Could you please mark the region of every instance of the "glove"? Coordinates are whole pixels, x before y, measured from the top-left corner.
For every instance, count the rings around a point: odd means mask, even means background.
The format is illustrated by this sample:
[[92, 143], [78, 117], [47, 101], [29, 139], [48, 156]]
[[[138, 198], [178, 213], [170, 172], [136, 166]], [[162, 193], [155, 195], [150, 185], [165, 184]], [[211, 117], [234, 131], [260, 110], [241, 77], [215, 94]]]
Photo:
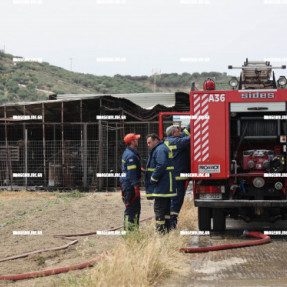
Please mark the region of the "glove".
[[140, 191], [139, 187], [134, 188], [135, 190], [135, 195], [136, 197], [140, 197]]

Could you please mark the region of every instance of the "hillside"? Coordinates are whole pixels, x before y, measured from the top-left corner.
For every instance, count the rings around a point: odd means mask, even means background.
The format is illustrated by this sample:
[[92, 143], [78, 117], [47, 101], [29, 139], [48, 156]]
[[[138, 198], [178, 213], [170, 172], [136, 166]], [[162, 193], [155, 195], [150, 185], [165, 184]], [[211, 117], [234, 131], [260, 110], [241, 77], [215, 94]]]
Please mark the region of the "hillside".
[[[142, 76], [116, 75], [112, 77], [106, 76], [96, 76], [91, 74], [87, 74], [72, 72], [45, 62], [41, 63], [35, 62], [13, 62], [14, 56], [0, 52], [0, 104], [17, 102], [43, 100], [47, 99], [50, 93], [64, 94], [62, 93], [101, 94], [134, 93], [149, 92], [153, 92], [154, 88], [154, 78], [151, 76]], [[186, 92], [190, 91], [191, 82], [195, 82], [197, 87], [201, 88], [204, 80], [208, 77], [215, 79], [217, 89], [229, 89], [228, 82], [230, 78], [224, 73], [215, 72], [191, 73], [178, 74], [176, 73], [166, 74], [162, 74], [156, 78], [156, 92], [162, 91], [169, 92], [181, 91]]]

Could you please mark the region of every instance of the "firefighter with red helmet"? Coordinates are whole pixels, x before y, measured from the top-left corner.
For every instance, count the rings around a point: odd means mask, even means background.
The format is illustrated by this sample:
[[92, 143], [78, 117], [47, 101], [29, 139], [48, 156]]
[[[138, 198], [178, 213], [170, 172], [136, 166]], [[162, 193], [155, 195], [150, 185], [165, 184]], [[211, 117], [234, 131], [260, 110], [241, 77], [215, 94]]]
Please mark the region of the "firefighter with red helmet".
[[127, 146], [122, 156], [122, 171], [123, 175], [120, 179], [121, 187], [122, 191], [123, 201], [126, 207], [124, 214], [124, 228], [127, 232], [133, 230], [139, 226], [139, 220], [141, 208], [140, 193], [139, 183], [141, 175], [141, 157], [137, 150], [138, 144], [139, 135], [132, 133], [125, 135], [124, 141]]

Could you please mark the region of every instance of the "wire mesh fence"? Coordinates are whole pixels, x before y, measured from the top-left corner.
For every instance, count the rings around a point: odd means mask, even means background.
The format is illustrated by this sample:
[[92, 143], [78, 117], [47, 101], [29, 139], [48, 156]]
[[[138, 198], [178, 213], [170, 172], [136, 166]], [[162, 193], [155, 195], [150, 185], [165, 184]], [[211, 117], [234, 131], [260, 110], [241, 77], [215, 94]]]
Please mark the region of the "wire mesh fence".
[[[43, 125], [23, 124], [8, 125], [6, 134], [2, 125], [1, 129], [6, 135], [6, 140], [0, 142], [0, 188], [29, 188], [33, 187], [47, 189], [71, 189], [108, 190], [117, 188], [119, 178], [106, 176], [102, 177], [97, 176], [99, 173], [108, 174], [116, 174], [121, 173], [121, 157], [126, 147], [123, 141], [124, 135], [128, 133], [136, 133], [141, 135], [139, 142], [138, 150], [142, 158], [142, 166], [145, 167], [148, 157], [148, 150], [145, 137], [151, 133], [158, 133], [158, 122], [117, 122], [107, 122], [68, 124], [47, 124]], [[164, 122], [164, 129], [172, 123], [170, 122]]]

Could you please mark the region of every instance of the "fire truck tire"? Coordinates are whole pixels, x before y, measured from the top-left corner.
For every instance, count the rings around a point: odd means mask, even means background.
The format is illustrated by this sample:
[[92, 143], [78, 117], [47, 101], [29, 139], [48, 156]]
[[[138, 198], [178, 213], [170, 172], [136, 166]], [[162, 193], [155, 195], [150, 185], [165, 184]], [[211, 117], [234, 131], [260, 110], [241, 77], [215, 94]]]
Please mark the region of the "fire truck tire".
[[211, 229], [211, 208], [201, 207], [199, 207], [198, 210], [198, 224], [199, 230], [204, 231], [210, 231]]
[[213, 231], [222, 232], [220, 231], [225, 231], [226, 227], [226, 223], [225, 210], [221, 208], [213, 208]]

